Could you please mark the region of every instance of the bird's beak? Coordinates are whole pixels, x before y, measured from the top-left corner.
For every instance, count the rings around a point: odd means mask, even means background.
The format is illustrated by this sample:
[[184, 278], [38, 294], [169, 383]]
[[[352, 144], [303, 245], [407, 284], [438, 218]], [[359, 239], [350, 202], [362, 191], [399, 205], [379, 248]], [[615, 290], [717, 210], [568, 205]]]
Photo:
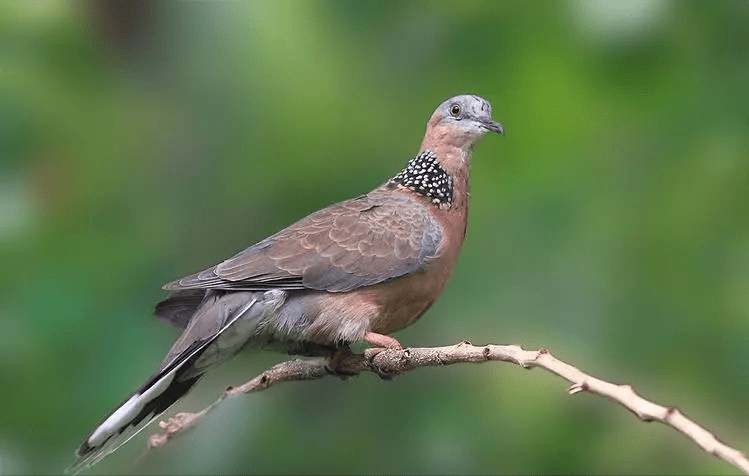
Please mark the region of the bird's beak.
[[497, 122], [495, 122], [491, 120], [486, 120], [488, 121], [482, 121], [482, 125], [488, 130], [499, 134], [502, 135], [504, 134], [504, 130], [501, 124]]

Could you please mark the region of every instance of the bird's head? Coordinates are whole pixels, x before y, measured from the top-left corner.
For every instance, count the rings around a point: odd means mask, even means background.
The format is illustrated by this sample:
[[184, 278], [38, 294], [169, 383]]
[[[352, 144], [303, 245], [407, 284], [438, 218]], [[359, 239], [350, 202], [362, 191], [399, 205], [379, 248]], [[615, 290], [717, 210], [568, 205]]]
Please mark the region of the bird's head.
[[429, 147], [434, 145], [428, 143], [449, 145], [466, 151], [471, 149], [478, 139], [488, 131], [504, 134], [503, 126], [491, 118], [491, 106], [485, 99], [472, 95], [459, 95], [444, 101], [435, 111], [428, 122], [425, 140], [425, 146]]

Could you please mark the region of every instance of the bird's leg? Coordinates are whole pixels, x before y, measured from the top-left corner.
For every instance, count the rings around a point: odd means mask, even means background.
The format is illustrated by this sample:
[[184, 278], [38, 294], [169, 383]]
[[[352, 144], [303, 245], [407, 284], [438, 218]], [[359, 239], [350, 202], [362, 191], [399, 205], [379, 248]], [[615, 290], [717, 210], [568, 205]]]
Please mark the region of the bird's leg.
[[363, 337], [363, 340], [376, 348], [371, 350], [376, 350], [379, 352], [385, 349], [402, 349], [403, 347], [398, 340], [392, 337], [385, 335], [372, 332], [366, 332]]
[[327, 356], [325, 364], [326, 369], [330, 374], [344, 379], [348, 377], [356, 374], [357, 373], [344, 371], [340, 361], [345, 357], [352, 355], [351, 349], [347, 344], [342, 346], [338, 347]]
[[372, 363], [375, 356], [384, 350], [390, 349], [399, 350], [403, 349], [403, 347], [399, 341], [392, 337], [386, 335], [370, 332], [366, 332], [363, 338], [364, 341], [374, 346], [364, 350], [364, 354], [365, 360], [372, 369], [377, 373], [380, 378], [387, 380], [391, 379], [393, 375], [386, 372]]
[[[364, 354], [365, 360], [371, 364], [373, 358], [380, 352], [387, 349], [404, 349], [398, 340], [389, 336], [371, 332], [366, 332], [362, 340], [373, 346], [364, 350]], [[344, 358], [352, 355], [351, 349], [347, 344], [336, 348], [327, 356], [325, 365], [328, 372], [343, 379], [356, 374], [355, 372], [347, 372], [341, 362]], [[370, 365], [381, 378], [389, 380], [392, 376]]]

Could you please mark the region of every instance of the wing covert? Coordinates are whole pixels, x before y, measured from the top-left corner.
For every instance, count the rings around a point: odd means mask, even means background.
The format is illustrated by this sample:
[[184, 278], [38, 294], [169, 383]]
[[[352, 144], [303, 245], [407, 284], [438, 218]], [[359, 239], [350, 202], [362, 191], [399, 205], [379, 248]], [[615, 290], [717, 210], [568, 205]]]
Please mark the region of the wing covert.
[[286, 289], [308, 289], [343, 292], [374, 284], [419, 271], [437, 252], [442, 236], [441, 226], [431, 216], [425, 204], [404, 197], [373, 193], [333, 205], [314, 213], [215, 266], [164, 286], [168, 290], [203, 289], [258, 290], [275, 288]]

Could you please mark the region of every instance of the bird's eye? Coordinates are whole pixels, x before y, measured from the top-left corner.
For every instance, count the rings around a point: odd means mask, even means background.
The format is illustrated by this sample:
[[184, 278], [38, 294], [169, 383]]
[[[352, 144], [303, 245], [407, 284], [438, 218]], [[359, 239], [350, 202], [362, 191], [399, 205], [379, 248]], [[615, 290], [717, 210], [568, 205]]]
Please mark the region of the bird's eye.
[[452, 116], [458, 118], [460, 114], [461, 110], [460, 106], [457, 104], [453, 104], [450, 108], [450, 112]]

